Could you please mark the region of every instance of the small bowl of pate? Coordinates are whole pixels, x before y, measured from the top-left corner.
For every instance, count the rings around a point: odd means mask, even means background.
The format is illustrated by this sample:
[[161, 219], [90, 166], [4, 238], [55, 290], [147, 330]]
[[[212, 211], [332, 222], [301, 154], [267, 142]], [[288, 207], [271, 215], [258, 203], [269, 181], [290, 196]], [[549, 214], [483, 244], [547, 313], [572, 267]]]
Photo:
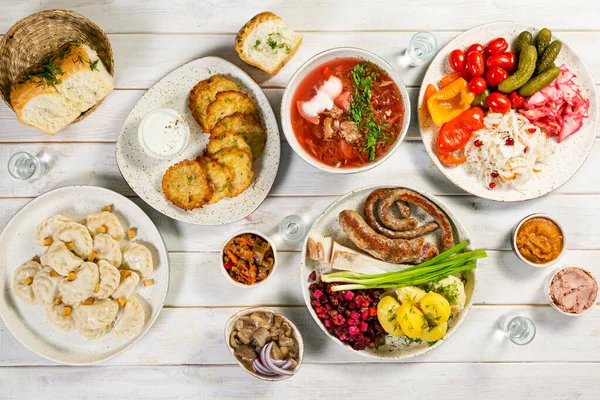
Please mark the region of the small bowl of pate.
[[160, 108], [152, 111], [145, 115], [138, 128], [138, 140], [140, 145], [149, 156], [158, 159], [172, 159], [181, 153], [187, 146], [189, 140], [190, 132], [189, 127], [183, 116], [173, 109], [165, 108]]
[[558, 270], [549, 276], [545, 288], [545, 293], [548, 301], [551, 306], [562, 314], [570, 316], [579, 316], [591, 311], [596, 303], [598, 295], [598, 283], [596, 279], [589, 271], [579, 267], [568, 267]]

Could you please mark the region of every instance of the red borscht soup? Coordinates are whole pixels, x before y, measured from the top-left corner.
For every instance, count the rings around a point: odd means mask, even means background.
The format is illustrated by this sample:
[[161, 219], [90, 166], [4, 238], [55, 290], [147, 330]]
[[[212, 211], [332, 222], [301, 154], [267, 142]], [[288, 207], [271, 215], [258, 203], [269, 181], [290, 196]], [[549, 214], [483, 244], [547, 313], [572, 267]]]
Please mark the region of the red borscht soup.
[[329, 166], [343, 168], [359, 167], [371, 163], [386, 154], [396, 141], [401, 131], [404, 117], [404, 108], [401, 94], [397, 86], [387, 73], [376, 65], [359, 58], [340, 58], [322, 64], [307, 74], [300, 83], [293, 96], [291, 110], [291, 122], [295, 136], [302, 148], [315, 159]]

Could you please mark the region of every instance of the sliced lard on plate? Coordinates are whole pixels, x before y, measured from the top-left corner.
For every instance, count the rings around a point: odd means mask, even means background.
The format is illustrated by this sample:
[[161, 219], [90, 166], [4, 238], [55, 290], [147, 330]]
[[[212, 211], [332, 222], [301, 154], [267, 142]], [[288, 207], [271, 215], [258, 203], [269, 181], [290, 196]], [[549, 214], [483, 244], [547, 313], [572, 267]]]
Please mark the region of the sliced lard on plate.
[[398, 264], [393, 264], [385, 262], [342, 245], [336, 242], [333, 242], [330, 265], [333, 269], [338, 270], [350, 271], [365, 274], [376, 274], [400, 270], [409, 266]]
[[309, 237], [307, 243], [307, 249], [309, 258], [315, 261], [318, 261], [329, 265], [331, 258], [331, 254], [333, 243], [332, 237], [325, 237], [318, 235], [314, 235]]

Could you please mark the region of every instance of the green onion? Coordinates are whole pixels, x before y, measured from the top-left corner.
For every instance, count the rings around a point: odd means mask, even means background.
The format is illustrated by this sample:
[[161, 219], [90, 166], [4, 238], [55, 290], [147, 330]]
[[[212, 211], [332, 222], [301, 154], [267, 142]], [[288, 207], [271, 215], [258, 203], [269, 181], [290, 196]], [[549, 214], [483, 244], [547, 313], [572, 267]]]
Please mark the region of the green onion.
[[463, 241], [457, 245], [422, 263], [399, 271], [376, 274], [364, 274], [347, 271], [341, 271], [321, 276], [322, 282], [347, 283], [346, 285], [336, 285], [332, 287], [333, 291], [368, 289], [379, 289], [392, 288], [415, 285], [438, 281], [451, 275], [476, 268], [475, 260], [487, 257], [486, 250], [477, 250], [458, 253], [468, 246], [469, 241]]

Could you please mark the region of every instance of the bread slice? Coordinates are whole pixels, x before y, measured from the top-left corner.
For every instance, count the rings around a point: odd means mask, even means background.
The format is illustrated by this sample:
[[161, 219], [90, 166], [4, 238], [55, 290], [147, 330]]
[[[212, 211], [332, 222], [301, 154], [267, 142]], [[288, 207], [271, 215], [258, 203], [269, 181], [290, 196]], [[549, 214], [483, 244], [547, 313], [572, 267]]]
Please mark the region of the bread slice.
[[297, 33], [292, 30], [276, 15], [270, 12], [264, 12], [255, 16], [241, 28], [236, 37], [235, 42], [235, 48], [242, 60], [251, 65], [255, 66], [272, 75], [276, 75], [279, 71], [296, 52], [300, 46], [302, 39], [302, 35]]
[[26, 125], [31, 126], [47, 134], [53, 135], [69, 124], [81, 114], [99, 102], [114, 88], [113, 77], [109, 74], [96, 52], [87, 45], [75, 42], [69, 42], [55, 51], [52, 56], [45, 60], [40, 64], [32, 66], [21, 73], [12, 83], [10, 97], [12, 106], [19, 121]]

